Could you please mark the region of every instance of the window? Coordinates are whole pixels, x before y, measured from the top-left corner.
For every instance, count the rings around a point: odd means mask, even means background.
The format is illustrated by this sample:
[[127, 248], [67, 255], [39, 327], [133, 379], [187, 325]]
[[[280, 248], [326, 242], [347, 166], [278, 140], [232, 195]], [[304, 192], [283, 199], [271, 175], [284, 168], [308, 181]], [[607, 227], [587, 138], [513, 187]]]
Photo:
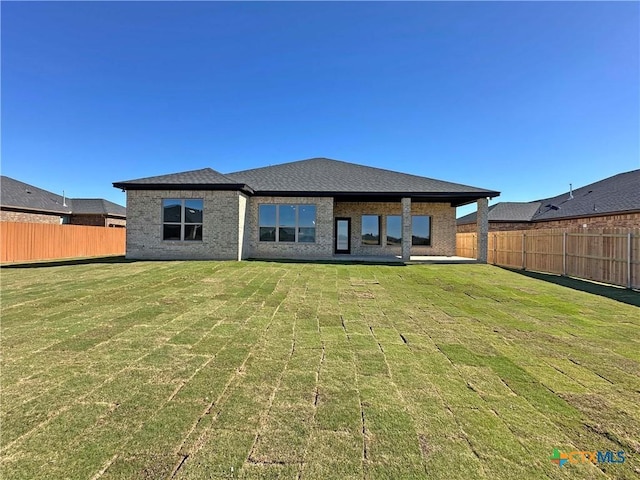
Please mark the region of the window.
[[278, 224], [279, 228], [278, 232], [279, 234], [278, 241], [283, 242], [296, 242], [296, 206], [292, 205], [279, 205], [278, 208], [279, 220]]
[[180, 241], [202, 241], [203, 203], [203, 199], [163, 199], [163, 240]]
[[386, 218], [387, 224], [386, 237], [388, 246], [402, 246], [402, 216], [387, 216]]
[[362, 215], [362, 245], [380, 245], [380, 216], [376, 215]]
[[259, 205], [259, 237], [260, 241], [269, 241], [276, 242], [276, 205]]
[[305, 243], [314, 243], [315, 241], [316, 208], [314, 205], [300, 205], [298, 208], [298, 225], [297, 229], [298, 237], [298, 242]]
[[421, 246], [431, 246], [431, 216], [412, 216], [412, 245]]
[[314, 243], [316, 235], [316, 205], [288, 205], [286, 204], [276, 205], [263, 204], [259, 206], [259, 240], [267, 242], [287, 242]]

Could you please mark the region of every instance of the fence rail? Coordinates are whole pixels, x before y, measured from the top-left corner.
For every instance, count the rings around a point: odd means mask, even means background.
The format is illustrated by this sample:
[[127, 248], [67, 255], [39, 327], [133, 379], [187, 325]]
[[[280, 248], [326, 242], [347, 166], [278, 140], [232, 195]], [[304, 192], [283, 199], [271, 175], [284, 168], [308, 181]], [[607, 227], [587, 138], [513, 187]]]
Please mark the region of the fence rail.
[[[530, 230], [490, 232], [488, 238], [488, 263], [508, 267], [575, 277], [636, 289], [640, 288], [640, 229], [626, 229], [617, 228], [585, 231], [557, 229]], [[457, 233], [457, 255], [473, 258], [477, 258], [476, 243], [476, 233]]]
[[64, 225], [6, 222], [0, 222], [0, 263], [12, 263], [30, 261], [113, 255], [123, 255], [126, 249], [125, 228], [112, 228], [88, 226]]

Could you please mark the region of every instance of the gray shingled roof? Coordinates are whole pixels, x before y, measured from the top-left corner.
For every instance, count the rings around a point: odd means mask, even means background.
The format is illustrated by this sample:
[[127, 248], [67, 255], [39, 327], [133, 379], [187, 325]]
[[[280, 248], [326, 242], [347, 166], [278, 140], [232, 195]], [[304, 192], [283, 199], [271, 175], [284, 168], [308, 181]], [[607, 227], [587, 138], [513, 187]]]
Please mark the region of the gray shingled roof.
[[83, 198], [79, 199], [72, 199], [71, 202], [73, 214], [97, 214], [118, 216], [125, 217], [126, 215], [126, 208], [122, 206], [104, 199], [88, 199]]
[[[500, 221], [509, 222], [522, 222], [531, 221], [540, 206], [540, 202], [499, 202], [489, 207], [489, 221], [500, 222]], [[476, 223], [477, 211], [457, 219], [457, 224], [461, 225], [465, 224]]]
[[212, 184], [235, 185], [239, 183], [210, 168], [202, 169], [143, 178], [119, 182], [115, 182], [113, 185], [119, 188], [140, 186], [149, 185], [208, 185]]
[[106, 214], [126, 217], [126, 208], [104, 199], [76, 199], [66, 198], [63, 202], [63, 197], [56, 194], [6, 176], [0, 176], [0, 204], [4, 207], [35, 211], [48, 212], [65, 215], [72, 214]]
[[558, 196], [540, 201], [541, 205], [534, 217], [534, 221], [555, 219], [569, 217], [593, 215], [640, 210], [640, 169], [616, 175], [577, 189], [572, 192], [573, 198], [570, 198], [570, 193], [566, 192]]
[[62, 196], [56, 194], [22, 182], [6, 176], [0, 176], [0, 204], [4, 207], [11, 207], [48, 212], [63, 214], [71, 214], [71, 209], [70, 200], [67, 198], [65, 203]]
[[[520, 222], [533, 221], [531, 222], [557, 219], [634, 211], [640, 211], [640, 169], [613, 176], [577, 189], [572, 192], [566, 192], [557, 196], [533, 202], [501, 202], [489, 207], [489, 221]], [[458, 218], [457, 225], [475, 223], [477, 212]]]
[[205, 184], [210, 187], [243, 189], [253, 193], [269, 195], [329, 195], [333, 196], [346, 195], [411, 195], [427, 197], [455, 198], [457, 202], [463, 203], [482, 197], [496, 197], [499, 192], [397, 172], [324, 158], [309, 159], [254, 169], [223, 174], [210, 169], [193, 171], [114, 183], [115, 188], [136, 189], [173, 186], [185, 188], [200, 188]]
[[305, 160], [231, 173], [225, 176], [249, 185], [255, 190], [261, 192], [307, 192], [386, 193], [425, 192], [432, 193], [484, 193], [488, 190], [424, 177], [324, 158], [314, 158]]

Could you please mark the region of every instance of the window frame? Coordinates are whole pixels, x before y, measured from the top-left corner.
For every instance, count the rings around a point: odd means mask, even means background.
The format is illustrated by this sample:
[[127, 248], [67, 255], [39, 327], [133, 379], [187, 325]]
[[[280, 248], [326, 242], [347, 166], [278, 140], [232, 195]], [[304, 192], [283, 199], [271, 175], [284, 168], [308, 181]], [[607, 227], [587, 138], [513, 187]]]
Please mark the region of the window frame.
[[[265, 243], [300, 244], [313, 244], [317, 243], [317, 205], [309, 203], [308, 204], [276, 203], [260, 203], [258, 206], [258, 242]], [[262, 206], [271, 206], [275, 207], [275, 225], [269, 225], [263, 224], [261, 220], [260, 211]], [[314, 213], [313, 226], [302, 226], [300, 220], [300, 207], [314, 207]], [[293, 226], [289, 225], [281, 225], [280, 218], [280, 207], [294, 207], [295, 209]], [[260, 232], [260, 228], [275, 228], [274, 240], [262, 240]], [[280, 232], [281, 228], [294, 229], [294, 236], [293, 240], [280, 240]], [[301, 237], [307, 238], [309, 235], [308, 233], [301, 235], [301, 229], [312, 229], [314, 230], [313, 235], [313, 241], [300, 241]]]
[[[203, 232], [204, 218], [204, 198], [186, 198], [164, 197], [161, 200], [161, 238], [163, 242], [203, 242], [204, 238]], [[202, 222], [187, 222], [186, 209], [187, 208], [186, 203], [189, 201], [200, 201], [202, 204], [201, 210], [202, 218]], [[165, 201], [173, 201], [180, 204], [180, 221], [178, 222], [165, 221]], [[170, 238], [165, 238], [165, 225], [178, 226], [180, 227], [180, 239]], [[188, 226], [200, 226], [200, 238], [188, 239], [190, 238], [185, 238], [186, 232]]]
[[[360, 240], [362, 246], [373, 247], [381, 246], [382, 242], [381, 215], [375, 214], [362, 214], [360, 220], [361, 231]], [[364, 238], [365, 233], [364, 230], [364, 217], [377, 217], [377, 224], [378, 228], [377, 235], [377, 243], [365, 243]]]
[[[417, 247], [432, 247], [432, 215], [412, 215], [411, 221], [412, 223], [411, 241], [411, 245]], [[415, 220], [416, 217], [423, 217], [428, 218], [428, 223], [429, 221], [428, 228], [429, 226], [427, 244], [419, 243], [415, 243], [415, 238], [416, 236], [414, 232]]]

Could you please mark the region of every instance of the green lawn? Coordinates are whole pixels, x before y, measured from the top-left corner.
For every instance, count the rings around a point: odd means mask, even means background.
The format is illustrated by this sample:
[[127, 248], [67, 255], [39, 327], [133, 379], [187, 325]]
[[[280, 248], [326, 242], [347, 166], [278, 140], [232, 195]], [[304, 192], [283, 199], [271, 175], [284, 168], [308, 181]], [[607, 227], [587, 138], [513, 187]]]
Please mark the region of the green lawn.
[[[640, 308], [486, 265], [429, 265], [395, 266], [245, 262], [106, 262], [71, 265], [2, 269], [2, 394], [1, 411], [2, 479], [302, 478], [307, 479], [440, 479], [637, 478], [640, 474]], [[549, 460], [554, 451], [625, 451], [626, 462], [619, 464], [570, 464], [560, 467]]]

